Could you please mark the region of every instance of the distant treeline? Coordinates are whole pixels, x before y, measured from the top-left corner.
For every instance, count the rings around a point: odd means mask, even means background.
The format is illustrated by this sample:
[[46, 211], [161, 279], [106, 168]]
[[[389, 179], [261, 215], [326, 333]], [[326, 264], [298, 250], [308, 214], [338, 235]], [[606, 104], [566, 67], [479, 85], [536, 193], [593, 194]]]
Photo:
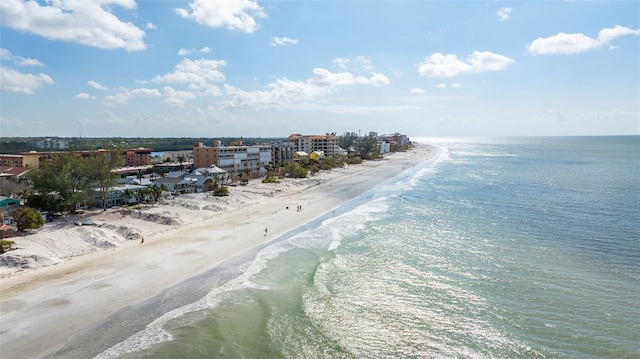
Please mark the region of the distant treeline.
[[64, 149], [38, 148], [29, 144], [45, 137], [0, 137], [0, 153], [7, 154], [17, 154], [21, 152], [34, 151], [93, 150], [103, 148], [109, 145], [116, 145], [125, 148], [138, 148], [140, 147], [151, 148], [155, 151], [167, 151], [192, 150], [194, 142], [201, 142], [207, 146], [213, 146], [213, 140], [220, 140], [223, 145], [227, 145], [231, 142], [241, 141], [245, 145], [255, 145], [260, 144], [286, 141], [286, 137], [265, 138], [228, 137], [214, 138], [133, 138], [116, 137], [108, 138], [79, 138], [49, 137], [68, 141], [69, 147]]

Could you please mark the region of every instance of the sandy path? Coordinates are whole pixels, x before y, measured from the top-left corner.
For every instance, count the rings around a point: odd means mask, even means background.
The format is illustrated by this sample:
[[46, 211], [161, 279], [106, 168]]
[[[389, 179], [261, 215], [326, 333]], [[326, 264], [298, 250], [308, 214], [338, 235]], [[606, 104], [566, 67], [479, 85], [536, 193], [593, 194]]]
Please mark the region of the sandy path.
[[[246, 203], [238, 210], [223, 212], [210, 219], [180, 227], [145, 238], [144, 245], [132, 240], [121, 247], [74, 258], [57, 265], [19, 274], [0, 280], [1, 297], [0, 306], [0, 356], [4, 359], [42, 357], [55, 352], [74, 334], [100, 322], [124, 307], [134, 305], [155, 296], [159, 293], [250, 249], [263, 244], [331, 210], [371, 188], [399, 174], [403, 171], [436, 155], [436, 148], [420, 146], [410, 152], [395, 154], [384, 160], [351, 166], [327, 182], [298, 191], [281, 192], [269, 198], [262, 197], [254, 203]], [[297, 205], [302, 205], [302, 211], [296, 211]], [[268, 235], [263, 234], [268, 227]]]

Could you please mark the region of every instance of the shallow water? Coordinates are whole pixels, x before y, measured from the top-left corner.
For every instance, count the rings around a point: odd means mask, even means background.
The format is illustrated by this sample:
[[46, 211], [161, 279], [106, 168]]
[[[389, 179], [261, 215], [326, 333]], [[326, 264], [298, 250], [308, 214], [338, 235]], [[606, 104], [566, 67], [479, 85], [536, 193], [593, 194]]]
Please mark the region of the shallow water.
[[[583, 138], [424, 139], [441, 147], [441, 155], [362, 195], [337, 210], [267, 246], [169, 291], [155, 300], [112, 319], [112, 325], [104, 327], [102, 333], [125, 332], [127, 337], [110, 339], [114, 346], [99, 357], [145, 358], [253, 358], [387, 358], [391, 357], [468, 358], [513, 357], [568, 358], [635, 358], [640, 354], [640, 137], [587, 137]], [[130, 318], [144, 318], [132, 326]]]

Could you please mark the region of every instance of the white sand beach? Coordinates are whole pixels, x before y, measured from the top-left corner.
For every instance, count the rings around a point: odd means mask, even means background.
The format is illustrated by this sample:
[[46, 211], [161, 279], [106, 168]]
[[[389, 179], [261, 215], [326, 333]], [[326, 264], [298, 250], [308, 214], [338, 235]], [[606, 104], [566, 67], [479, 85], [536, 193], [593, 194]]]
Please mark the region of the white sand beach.
[[255, 179], [245, 186], [231, 187], [229, 197], [213, 197], [203, 193], [184, 195], [142, 209], [111, 209], [107, 211], [94, 210], [80, 215], [69, 216], [46, 225], [36, 233], [14, 238], [19, 249], [4, 254], [6, 266], [0, 266], [0, 357], [5, 359], [42, 357], [56, 352], [73, 335], [102, 321], [122, 308], [138, 304], [178, 284], [250, 249], [264, 244], [291, 230], [312, 220], [373, 187], [437, 155], [437, 148], [418, 143], [412, 151], [388, 155], [383, 159], [321, 173], [306, 179], [286, 179], [274, 184], [264, 184]]

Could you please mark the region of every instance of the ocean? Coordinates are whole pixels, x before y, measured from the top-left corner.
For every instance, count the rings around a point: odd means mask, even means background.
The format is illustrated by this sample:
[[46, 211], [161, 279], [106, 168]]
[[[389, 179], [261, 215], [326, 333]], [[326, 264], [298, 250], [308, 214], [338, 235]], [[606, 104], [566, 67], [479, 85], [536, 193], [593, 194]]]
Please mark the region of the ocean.
[[[62, 357], [93, 355], [126, 358], [640, 358], [640, 136], [594, 137], [455, 139], [430, 138], [414, 139], [439, 147], [440, 156], [417, 166], [264, 247], [195, 278], [138, 307], [128, 309], [97, 328], [75, 338], [76, 344], [57, 354]], [[87, 338], [93, 337], [94, 348], [86, 349]]]

